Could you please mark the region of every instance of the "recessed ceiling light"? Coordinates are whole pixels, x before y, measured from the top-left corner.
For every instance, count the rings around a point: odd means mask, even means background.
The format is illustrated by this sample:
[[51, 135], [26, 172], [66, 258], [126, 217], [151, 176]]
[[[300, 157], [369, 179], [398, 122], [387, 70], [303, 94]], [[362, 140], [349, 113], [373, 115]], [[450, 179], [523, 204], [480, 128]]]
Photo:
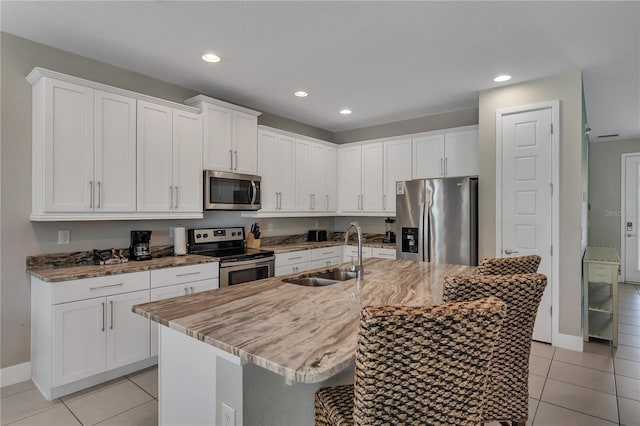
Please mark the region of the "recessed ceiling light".
[[307, 97], [308, 95], [308, 93], [304, 91], [296, 91], [294, 94], [295, 96], [300, 97]]
[[221, 58], [214, 54], [210, 53], [202, 55], [202, 58], [204, 61], [212, 63], [216, 63], [221, 61]]
[[505, 75], [500, 75], [494, 78], [494, 82], [504, 82], [510, 80], [512, 77], [509, 75], [503, 74]]
[[347, 115], [351, 114], [353, 112], [349, 109], [345, 108], [340, 111], [340, 114]]

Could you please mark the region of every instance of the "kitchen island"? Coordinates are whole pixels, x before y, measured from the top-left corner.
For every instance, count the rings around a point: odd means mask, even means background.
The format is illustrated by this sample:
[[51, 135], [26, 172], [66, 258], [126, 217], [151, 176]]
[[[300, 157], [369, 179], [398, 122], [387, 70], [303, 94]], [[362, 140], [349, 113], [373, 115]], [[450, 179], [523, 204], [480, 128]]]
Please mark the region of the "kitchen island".
[[[362, 305], [427, 305], [441, 303], [441, 284], [446, 275], [474, 273], [475, 267], [456, 265], [438, 265], [404, 260], [368, 259], [364, 262], [365, 274], [357, 293], [355, 278], [324, 287], [308, 287], [284, 282], [288, 277], [276, 277], [223, 289], [133, 306], [135, 312], [161, 324], [159, 350], [159, 420], [161, 425], [182, 424], [265, 424], [294, 425], [313, 424], [313, 394], [320, 386], [353, 382], [353, 360], [356, 349], [358, 317]], [[310, 276], [321, 269], [294, 276]]]

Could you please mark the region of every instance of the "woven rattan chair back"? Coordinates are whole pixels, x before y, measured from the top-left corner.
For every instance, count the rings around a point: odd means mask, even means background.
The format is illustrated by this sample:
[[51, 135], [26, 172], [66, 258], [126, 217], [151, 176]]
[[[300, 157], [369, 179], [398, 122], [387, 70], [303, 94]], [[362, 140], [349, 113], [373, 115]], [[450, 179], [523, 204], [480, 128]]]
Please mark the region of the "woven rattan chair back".
[[547, 283], [547, 278], [540, 274], [485, 276], [478, 275], [468, 276], [447, 276], [444, 281], [443, 302], [457, 302], [495, 296], [507, 304], [507, 314], [504, 321], [498, 347], [494, 353], [491, 369], [487, 385], [486, 402], [483, 408], [483, 420], [509, 421], [521, 424], [528, 419], [528, 393], [529, 359], [534, 324], [538, 307]]
[[355, 373], [355, 385], [321, 389], [316, 394], [316, 425], [380, 425], [384, 424], [423, 425], [477, 425], [481, 420], [483, 397], [493, 349], [499, 339], [499, 332], [505, 313], [505, 303], [492, 297], [471, 302], [447, 304], [431, 307], [365, 307], [361, 315]]
[[537, 255], [527, 255], [529, 256], [524, 256], [505, 258], [487, 258], [480, 260], [476, 274], [481, 275], [506, 275], [525, 274], [536, 273], [541, 261], [541, 257]]

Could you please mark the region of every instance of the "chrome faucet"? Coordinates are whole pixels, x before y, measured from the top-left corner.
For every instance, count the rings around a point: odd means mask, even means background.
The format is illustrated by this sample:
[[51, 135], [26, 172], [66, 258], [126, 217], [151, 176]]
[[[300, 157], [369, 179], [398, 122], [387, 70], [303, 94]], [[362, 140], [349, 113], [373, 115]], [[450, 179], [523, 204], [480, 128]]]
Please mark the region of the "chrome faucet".
[[362, 232], [360, 227], [355, 222], [351, 222], [347, 227], [345, 234], [345, 245], [348, 245], [349, 235], [350, 231], [352, 227], [356, 229], [357, 233], [358, 241], [358, 265], [351, 265], [349, 269], [351, 271], [355, 271], [357, 274], [357, 281], [360, 281], [364, 271], [362, 260]]

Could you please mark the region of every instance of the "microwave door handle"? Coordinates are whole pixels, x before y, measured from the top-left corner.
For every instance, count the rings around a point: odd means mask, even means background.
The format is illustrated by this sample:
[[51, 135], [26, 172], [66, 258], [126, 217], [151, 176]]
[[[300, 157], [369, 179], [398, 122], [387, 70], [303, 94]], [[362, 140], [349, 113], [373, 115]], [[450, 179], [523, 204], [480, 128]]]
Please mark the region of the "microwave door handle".
[[252, 180], [251, 182], [250, 193], [249, 191], [251, 198], [251, 205], [254, 205], [257, 197], [257, 193], [255, 181]]

